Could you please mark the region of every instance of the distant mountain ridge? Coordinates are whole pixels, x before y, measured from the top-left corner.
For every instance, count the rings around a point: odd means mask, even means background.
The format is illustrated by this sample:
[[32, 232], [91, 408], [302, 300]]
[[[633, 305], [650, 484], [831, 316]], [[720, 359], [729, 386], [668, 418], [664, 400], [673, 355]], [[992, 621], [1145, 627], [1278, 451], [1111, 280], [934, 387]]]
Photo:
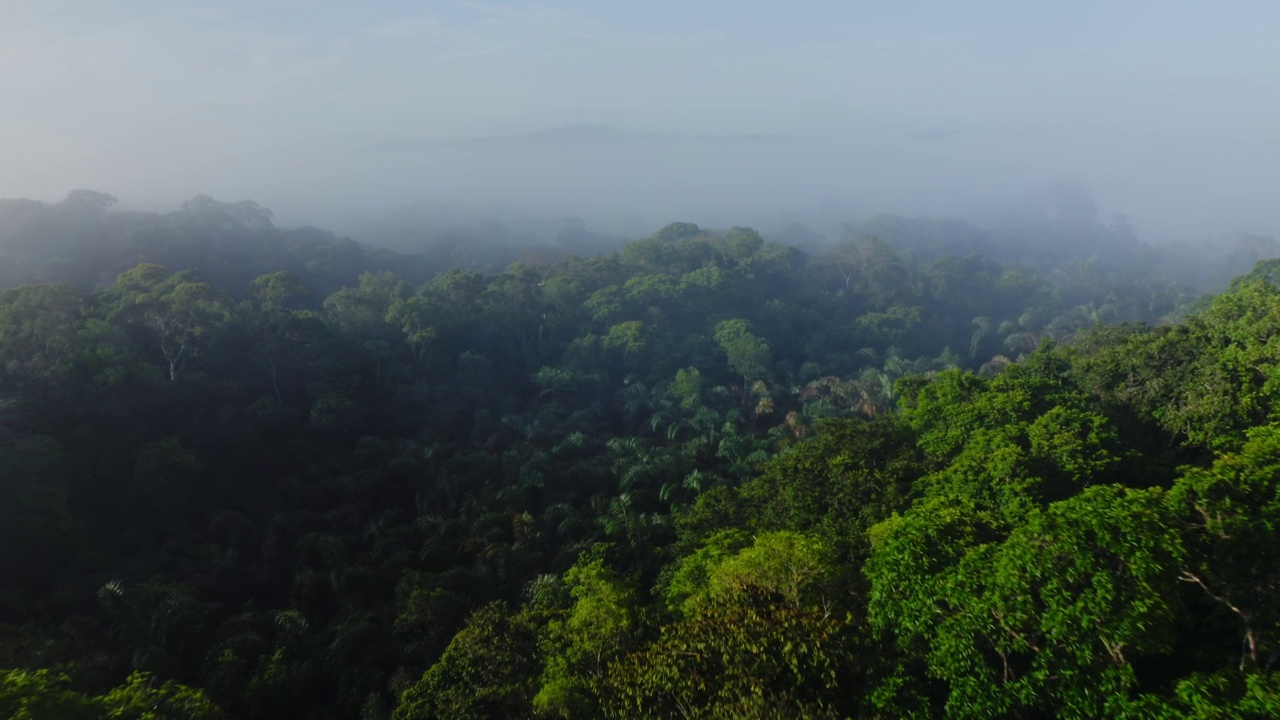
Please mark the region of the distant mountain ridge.
[[746, 134], [740, 135], [661, 133], [624, 129], [602, 124], [570, 124], [510, 135], [495, 135], [448, 141], [417, 141], [406, 138], [383, 141], [369, 145], [370, 150], [393, 149], [413, 145], [463, 149], [540, 148], [590, 147], [650, 144], [748, 145], [808, 144], [803, 138], [784, 134]]
[[758, 134], [736, 135], [659, 133], [625, 130], [610, 125], [590, 124], [572, 124], [508, 136], [487, 136], [450, 144], [469, 146], [512, 145], [615, 143], [640, 141], [653, 142], [690, 142], [722, 144], [794, 142], [797, 138], [781, 134]]

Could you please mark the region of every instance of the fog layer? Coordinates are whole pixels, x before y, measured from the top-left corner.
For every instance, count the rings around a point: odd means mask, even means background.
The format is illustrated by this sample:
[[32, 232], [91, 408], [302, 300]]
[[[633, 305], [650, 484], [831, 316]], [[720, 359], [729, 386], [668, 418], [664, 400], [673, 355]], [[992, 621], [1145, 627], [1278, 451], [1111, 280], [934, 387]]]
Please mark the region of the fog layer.
[[1280, 163], [1280, 49], [1268, 37], [1280, 10], [1266, 3], [1077, 3], [1051, 10], [1004, 2], [900, 4], [654, 2], [619, 9], [580, 2], [433, 4], [426, 9], [399, 2], [148, 3], [57, 0], [0, 4], [0, 115], [6, 135], [0, 173], [0, 196], [57, 200], [74, 187], [113, 192], [129, 206], [162, 210], [202, 192], [224, 199], [250, 198], [275, 210], [281, 223], [347, 226], [407, 204], [514, 208], [542, 215], [576, 215], [621, 232], [643, 232], [674, 218], [712, 224], [766, 223], [792, 213], [830, 213], [855, 218], [880, 212], [971, 215], [1045, 184], [1066, 181], [1089, 189], [1104, 214], [1126, 213], [1143, 239], [1199, 240], [1239, 231], [1275, 233], [1270, 197]]

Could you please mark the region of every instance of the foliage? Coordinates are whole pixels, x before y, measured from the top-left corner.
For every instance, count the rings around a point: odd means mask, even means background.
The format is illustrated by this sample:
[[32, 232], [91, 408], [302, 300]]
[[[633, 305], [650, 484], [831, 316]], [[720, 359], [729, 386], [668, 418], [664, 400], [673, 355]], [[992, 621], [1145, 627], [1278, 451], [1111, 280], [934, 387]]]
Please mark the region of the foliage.
[[502, 603], [493, 603], [474, 612], [451, 641], [438, 661], [412, 686], [404, 693], [394, 715], [395, 720], [424, 720], [434, 718], [482, 718], [499, 717], [514, 718], [531, 716], [531, 702], [536, 688], [534, 680], [539, 664], [537, 644], [537, 617], [526, 613], [512, 616]]
[[223, 720], [227, 716], [208, 699], [204, 692], [169, 681], [161, 683], [154, 680], [146, 673], [133, 673], [120, 685], [99, 696], [89, 696], [71, 688], [71, 678], [64, 674], [55, 674], [47, 670], [0, 670], [0, 714], [13, 720], [51, 720], [55, 718], [71, 720]]
[[836, 617], [816, 606], [800, 606], [759, 588], [743, 588], [734, 593], [712, 595], [684, 618], [664, 627], [660, 638], [647, 647], [612, 664], [609, 671], [610, 692], [604, 712], [604, 717], [689, 717], [704, 718], [783, 717], [809, 718], [840, 717], [850, 685], [856, 686], [855, 644], [849, 641], [849, 619]]
[[[0, 409], [0, 661], [0, 715], [15, 717], [427, 718], [432, 717], [1267, 717], [1275, 715], [1280, 618], [1270, 601], [1280, 583], [1280, 445], [1277, 264], [1269, 262], [1201, 304], [1121, 225], [1099, 225], [1077, 197], [1055, 197], [1020, 229], [882, 216], [836, 231], [838, 239], [804, 253], [741, 226], [723, 232], [680, 222], [594, 257], [565, 257], [566, 247], [593, 247], [581, 226], [566, 224], [560, 249], [483, 248], [464, 232], [433, 259], [380, 250], [312, 228], [277, 229], [265, 207], [196, 197], [172, 214], [114, 212], [111, 196], [79, 190], [60, 203], [0, 201]], [[1039, 251], [1015, 242], [1021, 232], [1046, 241]]]

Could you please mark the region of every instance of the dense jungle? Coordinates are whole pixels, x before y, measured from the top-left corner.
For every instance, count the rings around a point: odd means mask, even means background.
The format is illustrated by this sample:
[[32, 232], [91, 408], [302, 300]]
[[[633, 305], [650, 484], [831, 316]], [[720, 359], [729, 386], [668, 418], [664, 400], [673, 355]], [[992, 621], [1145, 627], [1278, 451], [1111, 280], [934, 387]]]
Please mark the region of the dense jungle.
[[189, 718], [418, 720], [446, 718], [1271, 718], [1280, 704], [1280, 245], [1256, 236], [1196, 253], [1143, 243], [1122, 220], [1060, 209], [985, 228], [954, 220], [883, 215], [831, 228], [713, 229], [676, 221], [639, 240], [598, 235], [569, 218], [518, 244], [460, 227], [383, 249], [313, 227], [278, 228], [265, 207], [198, 196], [171, 213], [115, 211], [112, 195], [77, 190], [60, 202], [0, 200], [0, 718]]

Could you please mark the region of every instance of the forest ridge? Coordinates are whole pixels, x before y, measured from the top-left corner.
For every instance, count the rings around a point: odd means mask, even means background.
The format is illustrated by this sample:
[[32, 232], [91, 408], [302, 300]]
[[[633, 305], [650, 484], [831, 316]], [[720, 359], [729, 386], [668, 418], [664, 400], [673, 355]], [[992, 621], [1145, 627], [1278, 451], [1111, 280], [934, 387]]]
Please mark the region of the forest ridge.
[[1280, 268], [1274, 241], [1251, 237], [1214, 257], [1153, 248], [1076, 201], [998, 228], [890, 215], [844, 225], [830, 241], [795, 226], [772, 241], [746, 227], [712, 230], [681, 222], [624, 244], [566, 220], [526, 247], [455, 228], [399, 247], [383, 250], [313, 228], [277, 229], [265, 207], [198, 196], [173, 213], [114, 212], [111, 195], [78, 190], [59, 203], [0, 201], [0, 478], [0, 716], [19, 718], [888, 718], [1265, 718], [1280, 715], [1280, 537]]

